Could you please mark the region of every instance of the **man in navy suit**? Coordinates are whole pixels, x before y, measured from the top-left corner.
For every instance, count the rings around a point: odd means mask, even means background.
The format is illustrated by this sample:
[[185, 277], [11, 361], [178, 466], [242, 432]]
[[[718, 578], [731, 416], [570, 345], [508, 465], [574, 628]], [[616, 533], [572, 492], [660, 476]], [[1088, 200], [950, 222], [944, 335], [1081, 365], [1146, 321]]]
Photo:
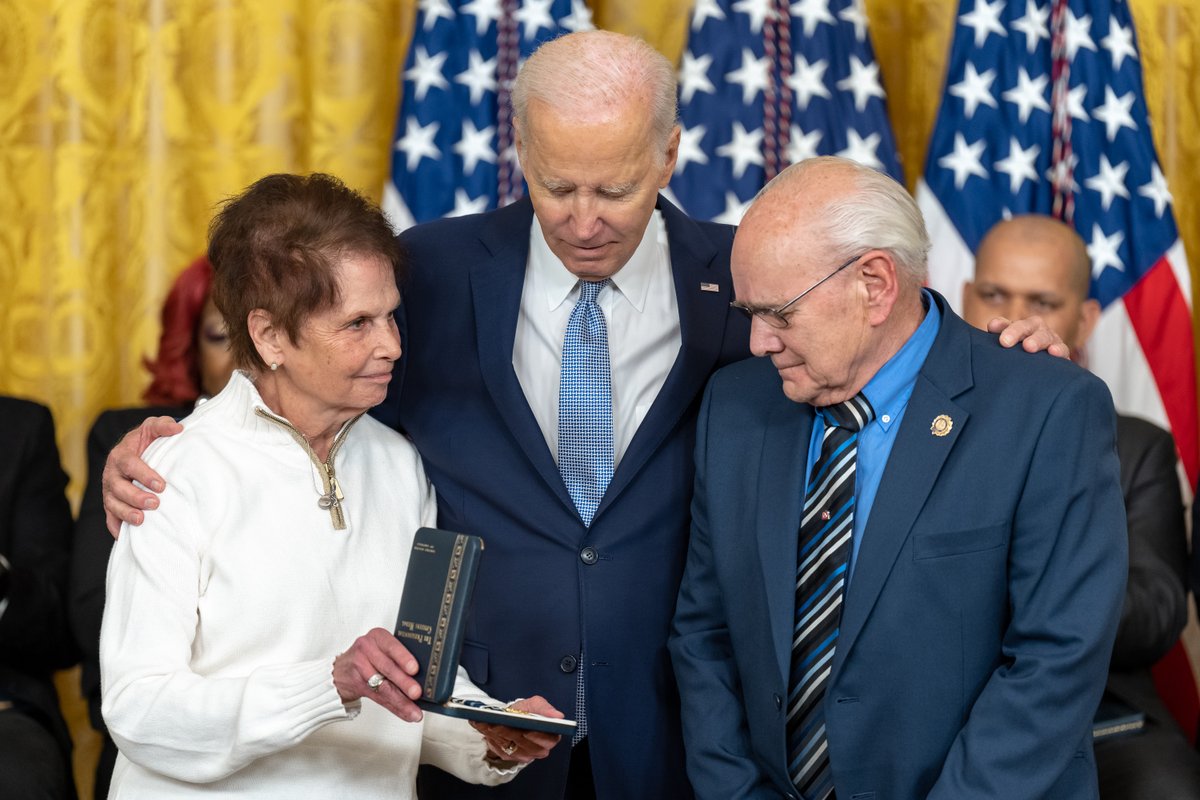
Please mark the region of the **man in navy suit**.
[[[528, 767], [508, 788], [480, 792], [440, 773], [423, 773], [419, 789], [430, 796], [661, 798], [688, 797], [677, 696], [665, 644], [685, 553], [696, 409], [705, 381], [718, 366], [748, 357], [746, 319], [730, 312], [729, 226], [695, 222], [657, 194], [671, 176], [678, 146], [673, 69], [667, 60], [639, 39], [598, 31], [567, 36], [542, 46], [523, 66], [513, 90], [516, 143], [530, 198], [492, 213], [419, 225], [400, 236], [412, 258], [413, 274], [405, 289], [403, 382], [376, 412], [410, 434], [438, 491], [440, 525], [481, 535], [486, 541], [461, 661], [473, 679], [489, 692], [540, 693], [586, 727], [586, 738], [560, 745], [545, 763]], [[615, 468], [595, 512], [578, 509], [560, 470], [560, 392], [564, 331], [585, 282], [606, 281], [597, 300], [607, 322]]]
[[[889, 177], [840, 159], [817, 159], [789, 168], [761, 193], [738, 230], [731, 259], [737, 303], [752, 315], [751, 349], [761, 357], [722, 369], [709, 384], [698, 423], [692, 535], [670, 643], [681, 696], [689, 776], [699, 797], [890, 798], [1068, 800], [1098, 796], [1090, 726], [1104, 683], [1123, 596], [1127, 548], [1110, 398], [1102, 382], [1066, 360], [1016, 355], [965, 324], [924, 281], [929, 238], [909, 195]], [[843, 433], [849, 444], [827, 454], [822, 439]]]
[[[540, 694], [581, 722], [586, 738], [564, 744], [502, 788], [480, 789], [429, 771], [421, 776], [420, 792], [431, 797], [668, 799], [692, 796], [685, 773], [679, 701], [665, 643], [686, 553], [696, 417], [704, 384], [716, 368], [749, 357], [747, 319], [730, 309], [732, 226], [695, 222], [657, 193], [672, 175], [679, 139], [674, 71], [669, 62], [640, 40], [602, 30], [564, 36], [542, 46], [522, 67], [513, 90], [516, 143], [530, 198], [490, 213], [423, 224], [401, 234], [413, 263], [400, 318], [405, 354], [388, 400], [373, 413], [411, 435], [438, 492], [439, 525], [486, 539], [461, 658], [473, 681], [497, 697]], [[596, 507], [581, 513], [559, 468], [562, 349], [570, 315], [587, 283], [605, 282], [596, 299], [606, 321], [611, 374], [612, 474]], [[136, 525], [155, 501], [122, 481], [129, 474], [148, 486], [162, 479], [135, 461], [145, 441], [173, 428], [152, 422], [117, 448], [106, 467], [105, 510]], [[1025, 338], [1025, 349], [1054, 348], [1054, 338], [1036, 324], [1016, 324], [1001, 337], [1009, 346]]]

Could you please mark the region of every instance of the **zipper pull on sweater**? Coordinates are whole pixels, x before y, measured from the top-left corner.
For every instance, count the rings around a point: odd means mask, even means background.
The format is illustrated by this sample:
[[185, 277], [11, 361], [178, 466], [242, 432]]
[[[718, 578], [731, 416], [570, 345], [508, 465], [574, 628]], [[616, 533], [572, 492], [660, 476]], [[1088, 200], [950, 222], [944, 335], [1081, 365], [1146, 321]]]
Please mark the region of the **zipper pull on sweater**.
[[321, 478], [323, 491], [317, 502], [319, 508], [330, 512], [331, 522], [335, 530], [346, 530], [346, 524], [342, 503], [344, 496], [337, 480], [333, 464], [335, 455], [345, 440], [350, 428], [363, 416], [362, 412], [347, 422], [338, 433], [331, 446], [326, 460], [322, 462], [312, 449], [304, 435], [289, 422], [259, 406], [255, 411], [257, 415], [286, 429], [295, 441], [302, 447], [318, 470]]

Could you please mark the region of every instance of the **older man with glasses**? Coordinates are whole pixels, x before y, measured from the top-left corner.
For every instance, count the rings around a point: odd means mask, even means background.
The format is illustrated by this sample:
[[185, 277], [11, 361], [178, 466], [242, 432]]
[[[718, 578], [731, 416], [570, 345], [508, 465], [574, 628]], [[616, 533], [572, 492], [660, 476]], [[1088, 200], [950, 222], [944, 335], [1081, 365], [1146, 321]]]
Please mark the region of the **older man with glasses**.
[[1105, 681], [1125, 580], [1126, 549], [1111, 400], [1102, 382], [1064, 359], [1014, 354], [965, 324], [939, 295], [923, 288], [929, 240], [916, 204], [892, 178], [842, 159], [822, 157], [788, 168], [759, 195], [735, 236], [731, 264], [737, 306], [752, 316], [750, 348], [760, 358], [725, 367], [710, 380], [698, 424], [692, 535], [669, 646], [680, 690], [689, 776], [698, 797], [881, 798], [1079, 800], [1098, 797], [1090, 722]]

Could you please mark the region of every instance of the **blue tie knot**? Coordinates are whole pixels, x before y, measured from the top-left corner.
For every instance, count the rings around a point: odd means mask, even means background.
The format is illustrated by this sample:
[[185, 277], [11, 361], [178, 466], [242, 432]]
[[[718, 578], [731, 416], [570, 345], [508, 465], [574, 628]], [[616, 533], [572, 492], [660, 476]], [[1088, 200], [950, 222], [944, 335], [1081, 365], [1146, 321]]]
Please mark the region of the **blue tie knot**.
[[590, 281], [582, 280], [579, 282], [580, 288], [580, 295], [577, 303], [595, 303], [601, 290], [612, 282], [609, 278], [599, 281]]
[[830, 424], [853, 431], [859, 431], [874, 418], [873, 408], [865, 396], [861, 392], [848, 400], [819, 408]]

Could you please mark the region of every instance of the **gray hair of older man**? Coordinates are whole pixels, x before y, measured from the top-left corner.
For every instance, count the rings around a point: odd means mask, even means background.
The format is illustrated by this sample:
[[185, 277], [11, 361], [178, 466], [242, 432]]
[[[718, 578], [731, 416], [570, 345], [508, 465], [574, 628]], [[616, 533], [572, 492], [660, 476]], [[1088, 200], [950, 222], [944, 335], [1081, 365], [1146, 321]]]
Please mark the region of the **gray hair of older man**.
[[818, 234], [833, 251], [831, 258], [841, 259], [874, 249], [884, 250], [891, 254], [899, 269], [901, 280], [910, 287], [923, 285], [927, 277], [928, 255], [931, 245], [922, 215], [915, 201], [904, 187], [887, 174], [845, 158], [826, 156], [806, 160], [788, 167], [759, 192], [759, 198], [802, 182], [811, 172], [834, 168], [848, 171], [847, 192], [821, 209], [820, 218], [809, 221], [810, 230]]
[[586, 117], [597, 111], [619, 107], [644, 87], [649, 90], [655, 150], [661, 164], [665, 159], [668, 141], [677, 119], [677, 84], [674, 70], [667, 58], [641, 39], [608, 31], [594, 30], [568, 34], [543, 44], [527, 59], [517, 75], [511, 94], [513, 113], [519, 127], [526, 132], [530, 102], [536, 100], [569, 117], [577, 116]]

